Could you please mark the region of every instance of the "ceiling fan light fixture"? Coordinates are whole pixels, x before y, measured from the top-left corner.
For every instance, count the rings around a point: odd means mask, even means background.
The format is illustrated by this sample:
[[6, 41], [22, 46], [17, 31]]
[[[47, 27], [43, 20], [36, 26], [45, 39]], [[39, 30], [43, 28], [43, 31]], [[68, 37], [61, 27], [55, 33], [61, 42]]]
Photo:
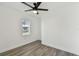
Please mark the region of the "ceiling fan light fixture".
[[35, 10], [31, 11], [36, 14], [39, 13]]

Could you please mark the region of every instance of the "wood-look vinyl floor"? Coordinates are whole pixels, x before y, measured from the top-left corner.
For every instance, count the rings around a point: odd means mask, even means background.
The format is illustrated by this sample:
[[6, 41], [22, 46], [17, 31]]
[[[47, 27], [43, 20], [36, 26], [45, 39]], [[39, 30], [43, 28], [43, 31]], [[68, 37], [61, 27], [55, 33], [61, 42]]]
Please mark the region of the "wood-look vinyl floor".
[[21, 47], [16, 48], [8, 51], [6, 52], [1, 53], [0, 55], [5, 56], [42, 56], [51, 55], [49, 56], [53, 55], [51, 56], [55, 55], [55, 49], [53, 47], [53, 49], [44, 45], [41, 44], [41, 40], [40, 42], [39, 40], [28, 44]]
[[[65, 52], [61, 50], [60, 50], [46, 46], [45, 45], [41, 44], [41, 41], [38, 40], [34, 42], [25, 45], [2, 53], [0, 53], [1, 56], [75, 56], [75, 55], [67, 52]], [[63, 52], [64, 52], [64, 53]]]

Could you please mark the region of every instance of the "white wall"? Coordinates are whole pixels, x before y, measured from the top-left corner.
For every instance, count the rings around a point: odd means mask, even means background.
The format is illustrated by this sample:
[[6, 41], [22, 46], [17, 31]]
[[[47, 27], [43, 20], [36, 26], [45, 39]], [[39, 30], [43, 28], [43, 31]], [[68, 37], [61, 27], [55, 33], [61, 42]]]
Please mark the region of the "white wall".
[[[39, 16], [37, 16], [31, 13], [27, 13], [23, 11], [25, 10], [20, 8], [22, 8], [21, 4], [19, 5], [18, 6], [16, 2], [14, 3], [0, 3], [0, 52], [3, 52], [16, 47], [29, 43], [36, 40], [40, 40], [41, 39], [40, 36], [40, 32], [41, 34], [40, 29], [40, 20]], [[23, 19], [23, 17], [30, 20], [31, 22], [31, 35], [23, 37], [21, 34], [20, 25], [20, 21], [22, 17]], [[17, 6], [19, 7], [16, 7]], [[17, 8], [14, 8], [15, 7]]]
[[[28, 13], [30, 12], [25, 13], [24, 10], [26, 6], [23, 5], [19, 3], [0, 3], [0, 52], [4, 52], [5, 51], [16, 47], [19, 46], [29, 43], [36, 40], [40, 40], [42, 35], [42, 43], [46, 45], [50, 45], [49, 46], [64, 50], [69, 52], [74, 53], [79, 55], [79, 35], [78, 37], [79, 33], [79, 15], [78, 17], [79, 13], [79, 3], [47, 3], [46, 2], [47, 6], [46, 5], [42, 6], [41, 4], [41, 7], [47, 8], [50, 10], [47, 12], [41, 12], [41, 15], [37, 16], [31, 13], [32, 12]], [[29, 36], [24, 37], [21, 35], [20, 24], [20, 19], [23, 18], [23, 17], [28, 19], [31, 20], [32, 24], [31, 31], [31, 35]], [[40, 21], [40, 17], [41, 16], [42, 21], [42, 32], [40, 31], [41, 25], [40, 27], [41, 23], [40, 25], [41, 19]], [[42, 33], [41, 37], [40, 34], [40, 33]]]
[[59, 2], [61, 3], [51, 2], [53, 3], [46, 3], [48, 4], [47, 7], [49, 10], [48, 12], [44, 14], [41, 18], [42, 18], [42, 43], [46, 45], [60, 49], [66, 51], [76, 54], [78, 54], [79, 56], [79, 3], [63, 3]]

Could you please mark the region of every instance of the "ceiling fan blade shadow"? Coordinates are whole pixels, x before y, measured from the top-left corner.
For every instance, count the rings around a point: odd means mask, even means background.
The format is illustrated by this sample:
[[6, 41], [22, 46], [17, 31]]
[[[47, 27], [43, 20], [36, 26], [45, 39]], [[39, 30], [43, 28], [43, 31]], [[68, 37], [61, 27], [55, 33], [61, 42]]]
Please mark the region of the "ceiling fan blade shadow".
[[20, 2], [22, 3], [32, 8], [33, 8], [33, 7], [25, 2]]

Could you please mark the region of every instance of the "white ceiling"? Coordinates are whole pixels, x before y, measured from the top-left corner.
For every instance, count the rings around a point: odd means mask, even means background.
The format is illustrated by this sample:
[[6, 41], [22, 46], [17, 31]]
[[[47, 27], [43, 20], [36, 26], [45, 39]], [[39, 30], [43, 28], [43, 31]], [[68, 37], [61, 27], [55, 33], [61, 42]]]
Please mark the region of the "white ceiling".
[[[30, 9], [31, 8], [25, 5], [20, 2], [0, 2], [0, 6], [5, 6], [9, 8], [14, 8], [18, 10], [22, 11]], [[44, 3], [43, 3], [38, 7], [42, 8], [46, 8], [46, 4]], [[26, 2], [29, 4], [33, 6], [33, 2]]]
[[[72, 5], [76, 6], [79, 6], [79, 3], [75, 3], [71, 2], [73, 3], [69, 3], [63, 2], [64, 3], [60, 2], [44, 2], [38, 7], [41, 8], [45, 8], [49, 10], [47, 12], [53, 11], [54, 9], [58, 9], [65, 6], [65, 7], [68, 6]], [[5, 6], [9, 8], [13, 8], [18, 10], [19, 11], [25, 12], [23, 11], [26, 10], [30, 9], [31, 8], [25, 5], [20, 2], [0, 2], [0, 6]], [[26, 2], [29, 4], [33, 6], [33, 2]], [[46, 13], [46, 11], [38, 11], [41, 13]], [[74, 5], [74, 4], [75, 4], [76, 5]]]

